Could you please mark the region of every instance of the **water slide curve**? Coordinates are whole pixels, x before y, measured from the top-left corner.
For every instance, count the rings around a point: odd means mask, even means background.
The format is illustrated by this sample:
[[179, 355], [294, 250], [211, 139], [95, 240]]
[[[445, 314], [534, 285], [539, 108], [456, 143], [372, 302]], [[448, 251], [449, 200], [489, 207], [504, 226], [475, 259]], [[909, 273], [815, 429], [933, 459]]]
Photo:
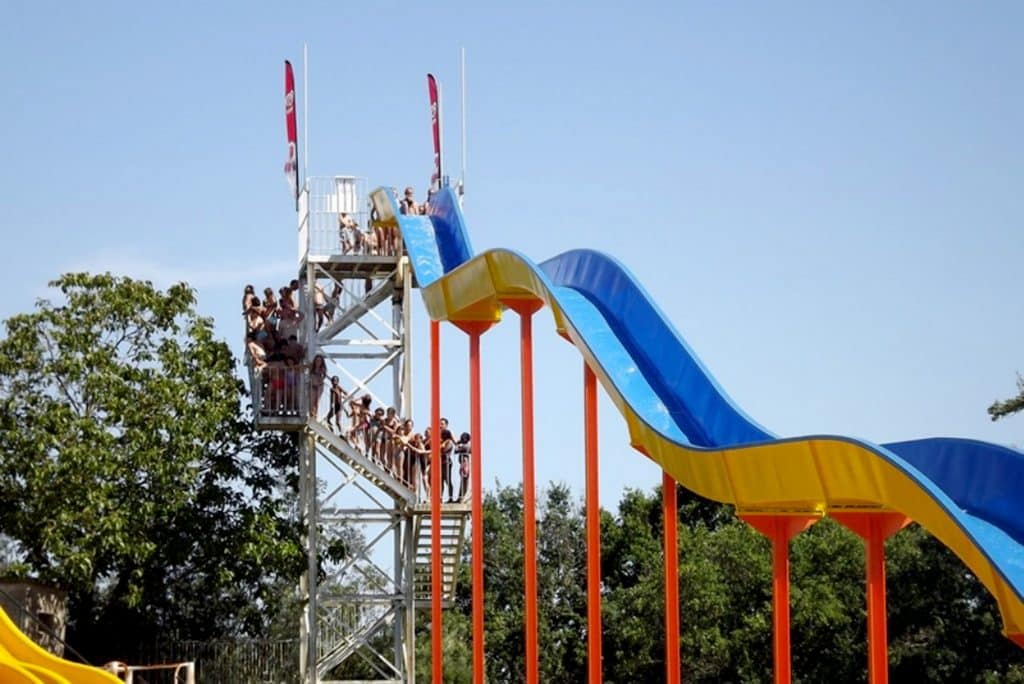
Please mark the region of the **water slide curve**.
[[992, 593], [1000, 608], [1005, 635], [1024, 647], [1024, 453], [991, 443], [955, 438], [933, 438], [879, 445], [847, 437], [826, 435], [780, 438], [755, 422], [733, 403], [629, 271], [609, 256], [590, 250], [573, 250], [537, 264], [517, 252], [499, 249], [474, 255], [457, 198], [449, 187], [432, 197], [428, 216], [400, 216], [391, 192], [378, 188], [371, 197], [381, 219], [399, 225], [429, 317], [456, 323], [499, 320], [507, 302], [518, 299], [540, 300], [551, 309], [558, 332], [575, 344], [627, 422], [631, 442], [685, 487], [707, 498], [735, 505], [739, 514], [823, 514], [851, 512], [899, 512], [920, 524], [953, 551]]
[[99, 669], [65, 660], [51, 654], [36, 644], [18, 629], [16, 625], [4, 611], [0, 608], [0, 682], [7, 684], [120, 684], [120, 679]]

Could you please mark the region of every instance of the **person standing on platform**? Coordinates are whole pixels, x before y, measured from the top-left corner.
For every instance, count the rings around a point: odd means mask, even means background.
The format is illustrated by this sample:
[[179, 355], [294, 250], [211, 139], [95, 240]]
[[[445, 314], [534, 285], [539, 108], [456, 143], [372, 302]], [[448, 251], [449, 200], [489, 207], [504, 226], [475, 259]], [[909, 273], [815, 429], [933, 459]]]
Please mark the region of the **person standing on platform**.
[[442, 473], [441, 494], [444, 501], [445, 486], [447, 487], [448, 495], [447, 503], [455, 503], [452, 479], [452, 456], [455, 443], [451, 432], [447, 418], [440, 418], [440, 450]]
[[420, 208], [414, 198], [414, 189], [410, 186], [405, 188], [404, 192], [404, 196], [399, 206], [401, 215], [420, 215], [421, 213]]
[[343, 429], [341, 423], [344, 410], [344, 398], [345, 394], [340, 384], [339, 376], [334, 376], [331, 378], [330, 399], [330, 409], [327, 416], [326, 422], [329, 429], [331, 426], [331, 419], [334, 418], [337, 431], [340, 435]]
[[313, 359], [310, 366], [310, 381], [311, 391], [309, 411], [310, 416], [314, 418], [318, 417], [318, 408], [323, 391], [327, 373], [325, 358], [322, 354], [317, 354]]
[[470, 476], [471, 446], [471, 436], [469, 432], [465, 432], [460, 435], [459, 441], [455, 444], [455, 452], [458, 458], [460, 479], [459, 501], [465, 501], [468, 492]]

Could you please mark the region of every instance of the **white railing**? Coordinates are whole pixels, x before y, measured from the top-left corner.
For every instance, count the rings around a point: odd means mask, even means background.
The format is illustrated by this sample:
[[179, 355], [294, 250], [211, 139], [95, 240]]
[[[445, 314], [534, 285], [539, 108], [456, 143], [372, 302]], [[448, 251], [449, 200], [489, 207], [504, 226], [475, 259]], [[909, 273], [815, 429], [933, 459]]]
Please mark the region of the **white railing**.
[[307, 177], [305, 186], [300, 196], [299, 217], [299, 261], [307, 255], [311, 257], [325, 257], [343, 254], [342, 243], [341, 220], [343, 215], [355, 220], [356, 228], [364, 234], [368, 231], [369, 217], [365, 179], [352, 176], [336, 176], [332, 177]]
[[[175, 684], [196, 684], [195, 675], [196, 671], [195, 662], [188, 662], [141, 666], [128, 666], [122, 663], [113, 662], [106, 665], [104, 669], [116, 675], [128, 684], [134, 684], [136, 673], [163, 671], [173, 679], [169, 680]], [[140, 677], [140, 681], [151, 681], [151, 679]], [[161, 677], [160, 681], [167, 681]]]
[[250, 361], [250, 388], [252, 397], [254, 414], [257, 422], [275, 423], [282, 419], [296, 419], [296, 422], [302, 422], [309, 411], [310, 391], [308, 370], [301, 366], [272, 362], [260, 368], [254, 368]]

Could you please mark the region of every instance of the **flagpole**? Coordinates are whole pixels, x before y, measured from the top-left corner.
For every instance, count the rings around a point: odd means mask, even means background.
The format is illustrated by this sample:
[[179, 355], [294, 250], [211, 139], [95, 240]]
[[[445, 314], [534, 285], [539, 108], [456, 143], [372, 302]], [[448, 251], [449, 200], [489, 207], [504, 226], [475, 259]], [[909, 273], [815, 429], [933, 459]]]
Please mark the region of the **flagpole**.
[[444, 177], [444, 151], [443, 142], [444, 138], [443, 129], [443, 84], [439, 81], [437, 85], [438, 93], [438, 136], [439, 142], [438, 146], [439, 150], [439, 173], [438, 188], [445, 186]]
[[308, 148], [309, 137], [308, 112], [309, 108], [308, 99], [309, 92], [308, 67], [308, 44], [304, 41], [303, 52], [303, 82], [304, 104], [303, 108], [304, 120], [304, 144], [303, 167], [303, 181], [306, 180], [308, 173], [308, 161], [309, 157]]
[[460, 204], [465, 192], [466, 161], [467, 157], [466, 152], [466, 97], [465, 93], [466, 89], [465, 66], [465, 48], [462, 46], [460, 58], [461, 86], [461, 159], [461, 175], [459, 192]]

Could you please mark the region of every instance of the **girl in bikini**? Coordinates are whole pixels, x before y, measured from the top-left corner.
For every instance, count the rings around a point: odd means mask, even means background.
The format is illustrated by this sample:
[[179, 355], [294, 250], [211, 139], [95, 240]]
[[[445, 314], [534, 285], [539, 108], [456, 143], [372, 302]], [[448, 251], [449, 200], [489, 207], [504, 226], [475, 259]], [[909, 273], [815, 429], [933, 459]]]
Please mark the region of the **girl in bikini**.
[[362, 453], [367, 454], [369, 450], [369, 421], [372, 414], [370, 408], [372, 397], [368, 393], [359, 399], [350, 401], [352, 424], [346, 435], [350, 443]]
[[310, 416], [316, 418], [318, 415], [318, 409], [325, 382], [327, 370], [325, 359], [322, 354], [317, 354], [314, 358], [310, 366], [310, 381], [311, 391], [309, 411]]

